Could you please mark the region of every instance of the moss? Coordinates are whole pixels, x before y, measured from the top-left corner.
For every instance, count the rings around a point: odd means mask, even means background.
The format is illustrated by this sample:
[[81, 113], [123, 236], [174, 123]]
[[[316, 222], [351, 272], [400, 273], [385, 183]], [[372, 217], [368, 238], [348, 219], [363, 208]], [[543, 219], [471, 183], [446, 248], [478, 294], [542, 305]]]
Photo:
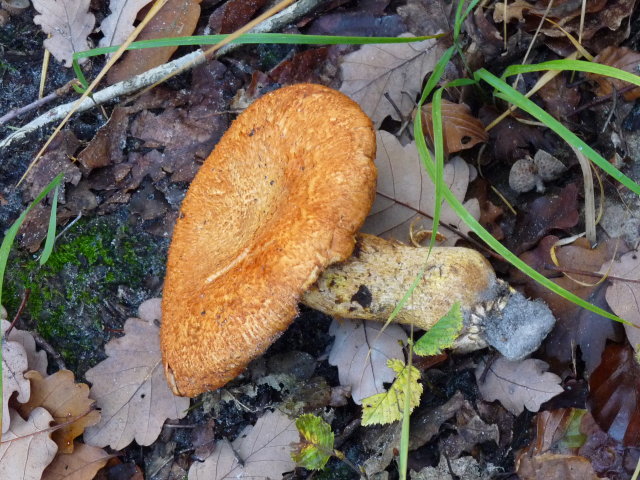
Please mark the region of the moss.
[[12, 257], [7, 269], [3, 300], [10, 315], [16, 312], [25, 288], [31, 291], [23, 318], [60, 352], [69, 367], [82, 372], [100, 360], [101, 346], [113, 330], [119, 330], [127, 316], [134, 314], [139, 303], [153, 294], [146, 285], [157, 283], [164, 275], [167, 241], [135, 230], [122, 217], [113, 216], [96, 218], [79, 222], [60, 239], [46, 265], [40, 267], [34, 257], [19, 253]]

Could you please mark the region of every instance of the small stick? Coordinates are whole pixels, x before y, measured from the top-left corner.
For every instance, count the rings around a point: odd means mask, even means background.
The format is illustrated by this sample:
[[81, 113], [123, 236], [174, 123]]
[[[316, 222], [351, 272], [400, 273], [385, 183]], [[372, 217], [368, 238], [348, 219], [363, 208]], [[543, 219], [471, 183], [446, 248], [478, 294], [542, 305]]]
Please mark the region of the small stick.
[[57, 366], [59, 370], [66, 370], [66, 366], [62, 357], [41, 335], [36, 332], [32, 331], [31, 333], [37, 345], [52, 357]]
[[[581, 275], [588, 276], [601, 279], [605, 275], [599, 273], [566, 267], [559, 267], [552, 265], [545, 264], [542, 268], [546, 269], [564, 273], [569, 273]], [[640, 283], [640, 280], [631, 279], [618, 277], [609, 275], [607, 278], [608, 279], [631, 283]]]

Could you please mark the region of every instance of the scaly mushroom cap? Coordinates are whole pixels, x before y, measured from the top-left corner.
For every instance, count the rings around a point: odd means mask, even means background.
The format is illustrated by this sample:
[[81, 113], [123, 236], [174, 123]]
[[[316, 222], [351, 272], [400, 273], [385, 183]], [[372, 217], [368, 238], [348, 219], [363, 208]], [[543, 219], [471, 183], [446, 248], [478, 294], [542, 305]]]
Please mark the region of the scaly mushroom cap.
[[319, 85], [301, 84], [276, 90], [256, 101], [236, 119], [199, 170], [189, 189], [182, 205], [169, 252], [162, 307], [161, 345], [166, 376], [175, 394], [191, 396], [220, 387], [241, 373], [250, 361], [264, 352], [295, 318], [299, 297], [326, 266], [348, 258], [354, 246], [354, 235], [364, 221], [375, 196], [375, 136], [371, 121], [352, 100], [338, 92]]

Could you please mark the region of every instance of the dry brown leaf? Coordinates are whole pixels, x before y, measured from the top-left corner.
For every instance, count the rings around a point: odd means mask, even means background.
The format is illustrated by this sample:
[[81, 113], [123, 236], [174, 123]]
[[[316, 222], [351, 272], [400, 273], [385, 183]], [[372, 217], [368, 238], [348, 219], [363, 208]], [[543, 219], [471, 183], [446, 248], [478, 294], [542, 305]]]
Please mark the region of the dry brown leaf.
[[104, 349], [109, 358], [87, 371], [86, 377], [92, 384], [90, 396], [96, 400], [96, 406], [101, 409], [101, 420], [99, 424], [86, 429], [84, 435], [85, 442], [90, 445], [101, 447], [109, 445], [116, 450], [122, 449], [134, 440], [140, 445], [149, 445], [155, 441], [166, 418], [179, 419], [184, 417], [189, 404], [189, 398], [175, 396], [168, 387], [162, 367], [159, 339], [160, 298], [145, 301], [139, 308], [139, 315], [144, 318], [131, 318], [126, 321], [124, 328], [125, 336], [110, 341]]
[[[465, 104], [452, 102], [442, 99], [441, 111], [443, 131], [446, 153], [452, 153], [471, 148], [477, 144], [487, 141], [488, 135], [479, 119], [471, 115], [471, 109]], [[432, 108], [432, 104], [430, 103], [423, 107], [422, 113], [423, 131], [433, 141]]]
[[30, 332], [17, 329], [18, 328], [13, 328], [8, 336], [8, 340], [11, 341], [16, 342], [23, 346], [27, 356], [27, 370], [36, 370], [46, 376], [46, 373], [48, 362], [45, 350], [36, 350], [36, 344], [34, 338]]
[[493, 18], [494, 22], [499, 23], [506, 21], [508, 24], [511, 20], [515, 19], [519, 21], [524, 21], [523, 15], [523, 11], [528, 11], [534, 9], [534, 6], [524, 0], [514, 0], [516, 1], [507, 3], [506, 8], [504, 2], [497, 2], [494, 7]]
[[0, 443], [0, 478], [4, 480], [40, 480], [43, 471], [52, 461], [57, 451], [57, 447], [50, 437], [50, 423], [53, 419], [49, 413], [43, 408], [37, 408], [31, 414], [28, 420], [24, 421], [17, 412], [10, 410], [11, 428], [3, 434]]
[[[43, 31], [51, 36], [44, 41], [45, 48], [59, 61], [64, 63], [66, 67], [71, 67], [74, 53], [90, 49], [91, 47], [88, 41], [88, 35], [92, 32], [95, 22], [95, 16], [89, 12], [90, 0], [32, 0], [33, 5], [39, 14], [34, 17], [34, 23], [40, 25]], [[88, 59], [81, 59], [78, 63], [82, 63]]]
[[26, 418], [36, 407], [43, 407], [53, 416], [55, 425], [64, 425], [53, 433], [52, 438], [58, 446], [58, 452], [67, 454], [73, 452], [73, 440], [84, 432], [86, 427], [97, 424], [100, 419], [100, 412], [91, 409], [94, 401], [88, 398], [90, 388], [85, 384], [74, 382], [74, 374], [68, 370], [61, 370], [45, 378], [38, 371], [30, 371], [25, 374], [25, 378], [29, 379], [31, 383], [31, 394], [29, 402], [19, 405], [18, 411]]
[[[601, 51], [595, 58], [594, 62], [614, 67], [634, 74], [638, 74], [638, 68], [640, 64], [640, 53], [625, 47], [618, 47], [610, 46]], [[631, 85], [629, 83], [610, 77], [588, 73], [586, 76], [597, 83], [596, 95], [601, 96], [610, 95], [614, 90], [619, 91]], [[636, 87], [631, 90], [624, 93], [623, 96], [626, 101], [632, 101], [640, 97], [640, 87]]]
[[109, 7], [111, 13], [101, 22], [100, 29], [104, 36], [99, 42], [99, 46], [102, 47], [122, 44], [135, 29], [134, 24], [137, 14], [143, 7], [151, 2], [151, 0], [111, 0]]
[[232, 444], [225, 440], [220, 441], [213, 453], [202, 463], [194, 462], [189, 470], [188, 480], [218, 480], [234, 478], [249, 478], [263, 480], [281, 478], [283, 473], [295, 469], [295, 464], [291, 458], [291, 443], [299, 441], [299, 434], [294, 421], [282, 413], [276, 410], [265, 414], [256, 422], [255, 426], [245, 428]]
[[391, 383], [395, 377], [395, 373], [387, 365], [387, 359], [399, 359], [404, 361], [403, 344], [407, 343], [407, 334], [399, 325], [394, 324], [382, 329], [384, 325], [380, 323], [358, 320], [342, 319], [338, 320], [334, 319], [329, 332], [335, 339], [329, 355], [329, 363], [338, 367], [340, 385], [351, 387], [351, 396], [356, 404], [361, 404], [363, 399], [379, 393], [385, 392], [384, 383]]
[[[537, 412], [541, 404], [564, 391], [560, 385], [561, 379], [556, 375], [547, 371], [548, 365], [541, 360], [530, 358], [525, 360], [512, 362], [501, 357], [487, 367], [484, 363], [480, 364], [476, 370], [476, 376], [480, 393], [483, 399], [490, 402], [496, 400], [500, 401], [505, 408], [515, 415], [519, 415], [526, 408], [532, 412]], [[489, 369], [483, 381], [481, 381], [485, 368]]]
[[[200, 0], [169, 0], [149, 22], [137, 37], [138, 41], [172, 37], [190, 36], [195, 30], [200, 14]], [[173, 46], [128, 51], [123, 57], [108, 73], [108, 82], [112, 84], [125, 80], [164, 63], [171, 57], [178, 47]]]
[[[615, 314], [634, 325], [624, 325], [625, 330], [630, 343], [636, 352], [640, 352], [640, 283], [626, 282], [622, 280], [612, 279], [610, 285], [607, 289], [606, 294], [606, 298], [607, 302]], [[632, 251], [627, 253], [621, 257], [619, 261], [613, 263], [609, 269], [610, 262], [602, 266], [600, 273], [608, 272], [611, 276], [633, 280], [640, 280], [640, 257], [636, 251]]]
[[97, 471], [103, 467], [112, 456], [108, 454], [103, 450], [99, 448], [76, 442], [73, 449], [73, 453], [69, 454], [58, 454], [50, 465], [45, 469], [41, 480], [90, 480], [94, 478]]
[[[30, 382], [23, 376], [28, 367], [28, 359], [26, 351], [22, 345], [14, 341], [2, 341], [2, 418], [0, 418], [1, 427], [2, 434], [9, 432], [11, 419], [8, 404], [12, 394], [17, 393], [17, 401], [23, 403], [28, 401], [30, 396]], [[10, 325], [9, 321], [3, 320], [0, 326], [3, 333], [2, 338], [4, 338], [4, 333]]]
[[[377, 196], [362, 231], [387, 238], [395, 238], [404, 242], [409, 242], [411, 225], [415, 223], [415, 228], [430, 229], [432, 224], [430, 218], [418, 214], [417, 210], [427, 215], [433, 215], [435, 200], [435, 187], [421, 163], [414, 143], [402, 146], [395, 136], [385, 131], [379, 131], [377, 135], [377, 148], [376, 165], [378, 169]], [[463, 203], [471, 176], [475, 173], [461, 158], [457, 157], [445, 164], [443, 179], [458, 199]], [[446, 238], [438, 245], [453, 245], [460, 238], [442, 225], [452, 225], [465, 235], [470, 231], [469, 227], [462, 221], [448, 204], [443, 201], [439, 231]], [[475, 198], [464, 203], [466, 210], [477, 220], [480, 216], [479, 203]]]
[[547, 453], [542, 455], [537, 455], [532, 457], [525, 455], [517, 460], [517, 474], [523, 480], [599, 480], [599, 476], [594, 471], [590, 461], [584, 457], [575, 455], [567, 455]]
[[[346, 94], [358, 103], [377, 126], [389, 115], [396, 120], [406, 120], [414, 106], [414, 98], [420, 92], [422, 80], [426, 74], [432, 71], [438, 59], [435, 40], [429, 39], [421, 42], [401, 44], [366, 45], [344, 57], [341, 67], [343, 81], [340, 91]], [[404, 118], [399, 118], [393, 105], [385, 96], [386, 93], [395, 104]], [[411, 36], [409, 33], [400, 36]]]

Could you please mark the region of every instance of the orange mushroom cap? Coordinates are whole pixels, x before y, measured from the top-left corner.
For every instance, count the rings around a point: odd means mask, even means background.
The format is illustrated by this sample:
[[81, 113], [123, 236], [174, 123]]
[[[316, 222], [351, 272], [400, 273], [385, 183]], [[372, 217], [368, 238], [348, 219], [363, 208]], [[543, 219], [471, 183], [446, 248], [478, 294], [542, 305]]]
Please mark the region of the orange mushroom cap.
[[366, 217], [375, 196], [376, 171], [373, 161], [376, 149], [372, 123], [356, 103], [341, 93], [320, 85], [302, 84], [273, 91], [257, 100], [236, 119], [199, 170], [184, 199], [170, 246], [162, 305], [161, 346], [165, 372], [175, 394], [191, 396], [221, 387], [242, 372], [250, 361], [264, 352], [295, 318], [299, 298], [326, 266], [347, 258], [354, 248], [354, 236]]

